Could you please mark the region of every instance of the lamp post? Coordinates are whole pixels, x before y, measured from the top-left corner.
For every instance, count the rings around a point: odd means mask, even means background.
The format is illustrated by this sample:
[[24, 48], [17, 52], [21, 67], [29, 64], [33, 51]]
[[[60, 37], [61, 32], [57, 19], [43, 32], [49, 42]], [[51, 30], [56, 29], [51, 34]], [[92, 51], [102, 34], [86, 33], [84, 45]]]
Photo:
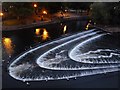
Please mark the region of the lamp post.
[[35, 4], [33, 5], [35, 10], [35, 14], [37, 15], [37, 8], [38, 6], [39, 5]]
[[47, 11], [43, 10], [42, 13], [41, 21], [42, 20], [43, 22], [44, 18], [44, 15], [47, 15], [48, 14]]
[[3, 16], [4, 15], [1, 11], [0, 16], [1, 17], [2, 17], [1, 19], [0, 17], [0, 21], [2, 21], [2, 24], [4, 24], [4, 21], [2, 20]]
[[34, 4], [34, 8], [38, 7], [37, 6], [37, 4]]
[[1, 16], [5, 15], [1, 12], [0, 15]]
[[47, 10], [46, 12], [44, 9], [43, 14], [47, 15]]

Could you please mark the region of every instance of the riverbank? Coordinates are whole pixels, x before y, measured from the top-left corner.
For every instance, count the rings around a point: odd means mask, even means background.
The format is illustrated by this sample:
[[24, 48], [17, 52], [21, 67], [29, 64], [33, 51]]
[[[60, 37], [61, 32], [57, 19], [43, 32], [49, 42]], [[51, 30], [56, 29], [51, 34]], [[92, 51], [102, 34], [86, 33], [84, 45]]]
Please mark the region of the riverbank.
[[21, 25], [11, 26], [2, 26], [2, 30], [4, 31], [17, 30], [28, 28], [31, 28], [41, 26], [52, 24], [63, 22], [67, 21], [76, 20], [80, 20], [89, 19], [89, 17], [87, 16], [77, 16], [75, 17], [65, 17], [61, 18], [53, 19], [46, 21], [42, 21], [38, 22], [25, 25]]
[[[51, 24], [59, 23], [71, 20], [82, 20], [87, 19], [90, 17], [88, 15], [84, 15], [84, 16], [79, 14], [73, 13], [68, 13], [68, 12], [63, 14], [62, 16], [60, 13], [60, 12], [50, 15], [47, 16], [49, 17], [44, 17], [44, 20], [40, 20], [40, 17], [39, 17], [35, 15], [32, 16], [24, 19], [25, 20], [21, 20], [19, 21], [15, 19], [11, 20], [8, 20], [2, 21], [2, 29], [3, 31], [18, 30], [22, 29], [29, 28], [37, 27]], [[26, 24], [20, 24], [20, 21], [22, 21]]]
[[100, 25], [95, 25], [95, 27], [98, 27], [104, 30], [105, 31], [112, 33], [115, 33], [120, 32], [120, 26], [112, 26]]
[[120, 32], [120, 27], [105, 27], [105, 30], [109, 32]]

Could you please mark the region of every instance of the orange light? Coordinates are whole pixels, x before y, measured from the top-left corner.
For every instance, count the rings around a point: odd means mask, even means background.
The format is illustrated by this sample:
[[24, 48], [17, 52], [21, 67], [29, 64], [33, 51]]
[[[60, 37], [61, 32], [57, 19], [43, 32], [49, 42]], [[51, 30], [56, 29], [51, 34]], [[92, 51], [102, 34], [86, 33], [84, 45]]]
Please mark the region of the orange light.
[[0, 16], [3, 16], [5, 14], [1, 13], [0, 12]]
[[43, 29], [43, 31], [42, 40], [46, 40], [48, 37], [49, 39], [49, 37], [48, 33], [46, 29]]
[[4, 38], [4, 41], [7, 43], [11, 43], [11, 39], [9, 38]]
[[40, 34], [40, 29], [38, 29], [40, 28], [36, 29], [35, 34], [38, 35]]
[[43, 14], [47, 14], [47, 10], [46, 12], [44, 9]]
[[35, 9], [37, 6], [37, 4], [34, 4]]
[[13, 49], [12, 42], [11, 38], [3, 38], [2, 42], [3, 40], [3, 45], [8, 55], [11, 55], [12, 54], [14, 50]]

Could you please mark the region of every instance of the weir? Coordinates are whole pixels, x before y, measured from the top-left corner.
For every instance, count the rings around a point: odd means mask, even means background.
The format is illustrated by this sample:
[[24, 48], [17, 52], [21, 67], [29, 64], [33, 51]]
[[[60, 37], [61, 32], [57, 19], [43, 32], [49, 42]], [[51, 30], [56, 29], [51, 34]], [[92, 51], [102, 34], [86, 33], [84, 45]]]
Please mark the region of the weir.
[[[91, 31], [86, 31], [79, 33], [75, 35], [70, 36], [60, 39], [56, 40], [38, 47], [32, 49], [24, 53], [17, 58], [10, 64], [9, 69], [9, 74], [15, 79], [23, 81], [37, 81], [46, 80], [46, 81], [50, 80], [54, 80], [65, 79], [69, 80], [69, 78], [74, 78], [84, 76], [99, 74], [110, 72], [112, 72], [119, 71], [120, 63], [119, 64], [120, 56], [120, 50], [116, 49], [106, 48], [104, 46], [104, 49], [100, 48], [97, 48], [93, 46], [96, 49], [94, 50], [88, 49], [88, 51], [84, 52], [83, 53], [83, 48], [88, 47], [90, 43], [94, 43], [94, 41], [102, 39], [105, 39], [101, 37], [108, 36], [108, 34], [104, 32], [96, 30], [89, 30]], [[34, 57], [30, 58], [31, 60], [28, 61], [29, 54], [33, 55], [32, 54], [34, 53]], [[45, 50], [46, 46], [48, 50], [45, 51], [47, 52], [41, 53], [41, 50], [44, 48]], [[50, 45], [55, 47], [49, 48], [48, 48], [49, 44]], [[40, 52], [41, 54], [39, 55]]]

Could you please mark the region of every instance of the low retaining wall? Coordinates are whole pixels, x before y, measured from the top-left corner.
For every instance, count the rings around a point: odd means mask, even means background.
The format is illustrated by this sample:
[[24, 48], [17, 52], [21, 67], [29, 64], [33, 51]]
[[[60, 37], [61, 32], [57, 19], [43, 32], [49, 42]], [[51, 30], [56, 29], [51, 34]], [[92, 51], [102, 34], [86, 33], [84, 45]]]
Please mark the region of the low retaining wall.
[[64, 18], [60, 18], [56, 20], [52, 19], [54, 20], [45, 21], [41, 21], [38, 23], [34, 23], [26, 25], [22, 25], [12, 26], [3, 26], [2, 29], [4, 31], [14, 30], [18, 30], [27, 28], [31, 28], [41, 26], [52, 24], [63, 22], [73, 20], [86, 20], [90, 18], [87, 16], [83, 16], [85, 17], [78, 17]]

